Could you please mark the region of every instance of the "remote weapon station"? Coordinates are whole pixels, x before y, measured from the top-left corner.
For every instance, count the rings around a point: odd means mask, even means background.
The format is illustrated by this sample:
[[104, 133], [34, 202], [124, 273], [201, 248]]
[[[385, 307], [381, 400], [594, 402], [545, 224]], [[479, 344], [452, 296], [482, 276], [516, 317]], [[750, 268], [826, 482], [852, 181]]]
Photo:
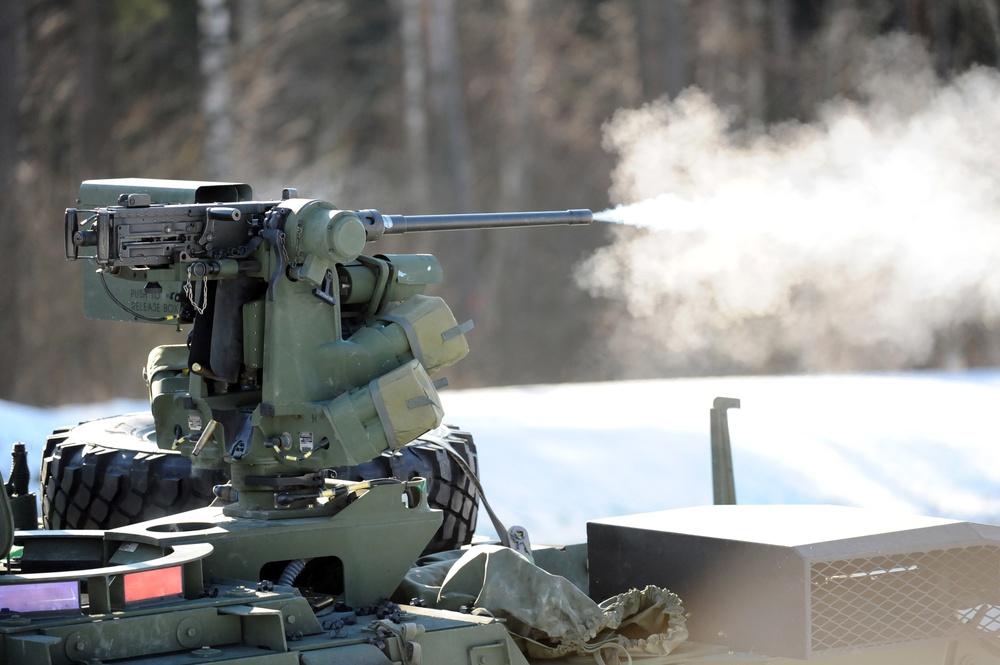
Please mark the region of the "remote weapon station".
[[[148, 447], [133, 460], [187, 459], [193, 473], [213, 474], [211, 505], [99, 530], [80, 530], [72, 522], [79, 494], [110, 512], [130, 502], [119, 490], [147, 483], [128, 469], [70, 464], [64, 442], [89, 424], [54, 434], [46, 445], [42, 482], [45, 529], [24, 513], [27, 478], [20, 470], [0, 495], [0, 664], [126, 663], [148, 665], [218, 662], [269, 665], [360, 663], [519, 665], [540, 657], [596, 653], [600, 663], [653, 654], [663, 663], [787, 663], [817, 659], [832, 665], [883, 663], [943, 664], [1000, 662], [1000, 537], [992, 526], [919, 518], [892, 524], [848, 508], [721, 505], [590, 522], [587, 544], [531, 550], [521, 531], [501, 529], [487, 566], [453, 572], [424, 588], [444, 591], [461, 577], [501, 582], [454, 605], [398, 597], [420, 554], [469, 545], [477, 492], [475, 450], [467, 433], [443, 427], [439, 372], [465, 357], [470, 323], [459, 322], [442, 299], [424, 292], [443, 277], [438, 260], [423, 254], [363, 254], [367, 244], [388, 235], [420, 231], [591, 223], [591, 211], [411, 216], [347, 210], [285, 190], [278, 200], [256, 200], [246, 184], [130, 179], [85, 181], [65, 218], [66, 259], [84, 262], [85, 311], [90, 318], [192, 325], [185, 344], [156, 347], [145, 366], [152, 420], [116, 419], [107, 434], [143, 439]], [[379, 459], [392, 460], [420, 440], [449, 461], [440, 474], [358, 472]], [[725, 409], [739, 404], [721, 397], [711, 415], [715, 454], [729, 456]], [[547, 644], [544, 630], [572, 614], [579, 620], [562, 633], [574, 650]], [[434, 494], [453, 472], [467, 475], [468, 497]], [[576, 580], [554, 605], [543, 600], [557, 577], [543, 568]], [[733, 479], [724, 459], [716, 464], [717, 477]], [[734, 504], [733, 492], [717, 490], [717, 503]], [[661, 587], [677, 592], [685, 605], [671, 602]]]

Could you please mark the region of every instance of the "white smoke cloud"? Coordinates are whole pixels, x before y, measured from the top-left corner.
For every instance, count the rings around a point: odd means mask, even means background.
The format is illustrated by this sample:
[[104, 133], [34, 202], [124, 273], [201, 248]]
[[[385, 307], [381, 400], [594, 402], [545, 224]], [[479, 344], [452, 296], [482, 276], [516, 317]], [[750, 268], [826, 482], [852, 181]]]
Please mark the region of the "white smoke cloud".
[[733, 117], [696, 89], [640, 109], [619, 111], [605, 127], [605, 146], [620, 156], [611, 194], [623, 204], [596, 217], [648, 230], [621, 229], [616, 242], [596, 253], [579, 268], [577, 280], [593, 293], [623, 300], [635, 321], [623, 323], [616, 332], [631, 337], [635, 349], [654, 348], [676, 355], [702, 354], [708, 363], [752, 370], [771, 366], [799, 370], [908, 367], [928, 362], [942, 333], [968, 322], [994, 322], [1000, 309], [1000, 73], [979, 67], [942, 84], [936, 80], [926, 54], [912, 40], [898, 36], [876, 42], [867, 61], [861, 101], [830, 101], [813, 121], [733, 131]]

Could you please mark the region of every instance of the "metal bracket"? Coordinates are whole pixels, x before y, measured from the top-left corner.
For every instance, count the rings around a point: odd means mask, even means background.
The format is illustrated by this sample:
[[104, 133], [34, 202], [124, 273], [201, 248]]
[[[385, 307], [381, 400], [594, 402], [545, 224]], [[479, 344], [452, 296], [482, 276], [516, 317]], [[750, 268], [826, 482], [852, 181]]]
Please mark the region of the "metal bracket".
[[740, 399], [716, 397], [710, 412], [712, 466], [713, 480], [713, 496], [715, 505], [733, 505], [737, 503], [736, 498], [729, 430], [727, 412], [728, 408], [740, 408]]

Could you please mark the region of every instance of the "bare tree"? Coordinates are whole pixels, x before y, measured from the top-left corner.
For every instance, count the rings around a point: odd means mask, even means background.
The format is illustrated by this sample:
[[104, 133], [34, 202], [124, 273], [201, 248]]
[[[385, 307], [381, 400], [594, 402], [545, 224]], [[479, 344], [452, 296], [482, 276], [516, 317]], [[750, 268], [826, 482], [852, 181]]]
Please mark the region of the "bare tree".
[[[21, 79], [24, 62], [22, 57], [24, 25], [23, 0], [7, 0], [0, 3], [0, 92], [0, 183], [0, 194], [4, 201], [13, 201], [16, 207], [18, 199], [14, 196], [18, 155], [18, 139], [21, 127], [18, 109], [18, 103], [21, 98]], [[0, 318], [0, 337], [10, 341], [16, 333], [16, 316], [13, 306], [17, 291], [8, 284], [6, 288], [0, 289], [0, 310], [6, 314]], [[4, 264], [9, 267], [13, 257], [19, 256], [18, 243], [20, 235], [21, 224], [7, 224], [2, 253]], [[5, 343], [3, 356], [17, 350]], [[0, 365], [8, 365], [5, 358], [0, 355]], [[14, 219], [18, 217], [17, 212], [12, 211]]]
[[738, 38], [738, 15], [741, 5], [724, 0], [709, 0], [698, 5], [699, 16], [697, 32], [698, 50], [696, 62], [695, 82], [709, 93], [718, 104], [724, 107], [739, 106], [741, 83], [739, 77], [740, 68], [734, 45]]
[[0, 4], [0, 90], [4, 94], [0, 94], [0, 190], [5, 199], [12, 189], [16, 164], [16, 151], [19, 132], [18, 104], [21, 93], [21, 77], [24, 22], [22, 0], [8, 0]]
[[501, 175], [500, 197], [507, 205], [525, 200], [528, 195], [528, 175], [532, 151], [530, 133], [532, 125], [532, 97], [534, 83], [531, 76], [531, 68], [534, 57], [534, 39], [532, 27], [532, 3], [528, 0], [507, 0], [509, 15], [507, 42], [511, 54], [510, 73], [507, 79], [507, 125], [509, 129], [509, 139], [506, 143]]
[[232, 118], [229, 108], [231, 101], [229, 42], [230, 14], [225, 0], [199, 0], [198, 20], [200, 44], [200, 67], [204, 82], [204, 90], [202, 98], [202, 111], [207, 121], [208, 129], [204, 151], [204, 161], [209, 178], [224, 179], [230, 176], [231, 168], [230, 163], [231, 145], [233, 137]]
[[241, 0], [239, 3], [235, 3], [232, 8], [234, 12], [234, 20], [237, 26], [239, 45], [243, 53], [251, 53], [255, 47], [259, 46], [259, 42], [261, 35], [261, 13], [260, 0]]
[[636, 36], [639, 54], [640, 73], [644, 98], [652, 100], [665, 94], [670, 98], [676, 98], [690, 82], [686, 30], [686, 11], [682, 0], [634, 0], [634, 9], [636, 16]]
[[429, 74], [429, 105], [434, 118], [435, 133], [441, 136], [444, 150], [442, 156], [444, 181], [443, 188], [447, 205], [457, 211], [468, 211], [474, 209], [473, 172], [464, 101], [464, 88], [462, 76], [454, 0], [426, 0], [428, 70]]
[[743, 106], [747, 119], [756, 122], [764, 122], [766, 113], [767, 80], [766, 69], [768, 60], [764, 37], [766, 29], [767, 10], [762, 0], [746, 0], [742, 5], [743, 25], [740, 30], [741, 38], [738, 43], [737, 51], [738, 61], [741, 65], [742, 92]]
[[427, 74], [423, 35], [423, 0], [401, 0], [401, 33], [403, 52], [403, 109], [407, 146], [409, 189], [408, 209], [425, 210], [430, 202], [430, 180], [428, 146], [428, 123], [426, 103]]
[[770, 81], [768, 98], [770, 107], [769, 119], [784, 119], [791, 116], [796, 106], [793, 63], [794, 54], [793, 11], [793, 4], [791, 0], [771, 0], [770, 7], [771, 47], [768, 62], [770, 70]]
[[[72, 144], [79, 148], [74, 155], [72, 173], [73, 179], [79, 179], [83, 168], [91, 170], [105, 168], [109, 160], [111, 124], [109, 79], [107, 75], [110, 60], [108, 50], [101, 41], [108, 23], [110, 5], [102, 0], [75, 0], [75, 14], [79, 17], [81, 46], [76, 64], [77, 75], [73, 107], [74, 115]], [[92, 172], [84, 177], [93, 177]]]

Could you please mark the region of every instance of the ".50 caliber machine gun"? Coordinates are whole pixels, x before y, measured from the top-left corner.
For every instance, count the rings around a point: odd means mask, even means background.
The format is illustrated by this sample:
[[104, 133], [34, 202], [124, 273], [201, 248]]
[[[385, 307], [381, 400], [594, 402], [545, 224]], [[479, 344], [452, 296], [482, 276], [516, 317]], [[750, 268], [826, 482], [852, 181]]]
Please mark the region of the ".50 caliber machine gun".
[[285, 189], [280, 200], [256, 201], [246, 184], [127, 179], [84, 181], [78, 207], [65, 211], [66, 258], [88, 258], [96, 264], [85, 285], [87, 315], [93, 318], [193, 324], [188, 344], [157, 347], [145, 367], [159, 447], [178, 449], [200, 466], [231, 465], [228, 515], [263, 517], [314, 514], [343, 488], [332, 479], [316, 479], [315, 471], [360, 463], [401, 446], [440, 424], [443, 412], [432, 374], [462, 359], [468, 351], [465, 335], [472, 323], [459, 324], [442, 298], [424, 295], [425, 288], [443, 277], [439, 262], [429, 254], [362, 255], [365, 245], [386, 235], [417, 231], [590, 223], [590, 210], [517, 213], [417, 216], [384, 215], [374, 210], [340, 210], [328, 202], [299, 197], [297, 190]]

